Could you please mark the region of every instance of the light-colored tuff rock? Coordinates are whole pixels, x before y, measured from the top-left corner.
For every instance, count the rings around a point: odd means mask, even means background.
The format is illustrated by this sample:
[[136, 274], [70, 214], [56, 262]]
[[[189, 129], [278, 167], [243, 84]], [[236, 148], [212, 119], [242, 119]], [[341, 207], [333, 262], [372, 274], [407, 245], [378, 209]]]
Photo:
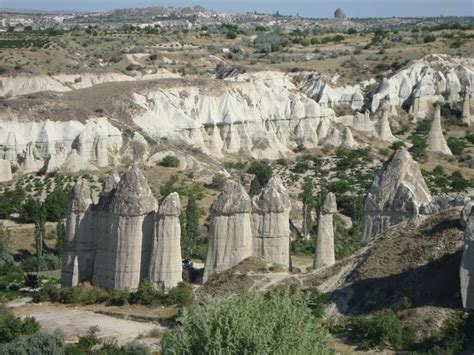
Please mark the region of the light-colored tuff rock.
[[77, 285], [78, 282], [90, 281], [92, 278], [97, 247], [97, 234], [95, 233], [94, 218], [92, 211], [92, 197], [89, 185], [86, 180], [79, 180], [75, 185], [71, 193], [66, 224], [66, 234], [64, 244], [64, 254], [62, 259], [61, 278], [61, 285], [64, 287], [71, 287]]
[[472, 126], [470, 125], [474, 124], [474, 120], [470, 112], [470, 92], [466, 90], [465, 94], [464, 94], [462, 110], [462, 122], [466, 124], [468, 126]]
[[26, 148], [22, 159], [21, 166], [21, 170], [25, 173], [37, 172], [44, 166], [44, 162], [41, 158], [38, 151], [33, 142], [31, 142], [26, 145]]
[[12, 171], [11, 164], [8, 160], [2, 159], [0, 159], [0, 182], [6, 182], [12, 180]]
[[397, 140], [395, 136], [393, 136], [390, 126], [389, 117], [389, 113], [388, 109], [385, 109], [381, 117], [376, 125], [376, 137], [381, 140], [389, 142], [393, 142]]
[[469, 211], [463, 211], [465, 218], [464, 227], [465, 225], [464, 240], [464, 248], [460, 270], [461, 294], [464, 308], [469, 309], [474, 309], [474, 210], [472, 206], [466, 206]]
[[365, 198], [364, 205], [363, 235], [365, 239], [373, 238], [378, 235], [391, 226], [410, 221], [418, 215], [422, 205], [430, 203], [432, 199], [431, 195], [422, 175], [418, 164], [415, 162], [407, 151], [402, 149], [396, 151], [385, 163], [376, 176]]
[[159, 208], [156, 219], [155, 234], [153, 241], [152, 251], [150, 265], [150, 273], [149, 280], [157, 287], [168, 289], [176, 286], [182, 279], [182, 269], [181, 246], [180, 240], [181, 234], [180, 220], [179, 217], [181, 208], [180, 203], [179, 196], [175, 191], [164, 199]]
[[111, 199], [108, 209], [108, 231], [99, 238], [105, 238], [104, 242], [100, 241], [96, 259], [102, 259], [102, 263], [94, 269], [93, 284], [109, 290], [114, 289], [137, 289], [141, 280], [149, 276], [149, 268], [150, 254], [153, 242], [155, 212], [157, 208], [157, 202], [152, 193], [144, 176], [136, 166], [130, 166], [122, 177]]
[[291, 204], [289, 196], [279, 177], [273, 176], [258, 196], [255, 196], [252, 200], [252, 222], [254, 243], [253, 252], [254, 256], [261, 257], [271, 263], [282, 266], [289, 270], [291, 264], [289, 251], [290, 245], [290, 237], [289, 216], [291, 208]]
[[317, 235], [316, 240], [316, 250], [313, 262], [313, 269], [317, 269], [334, 265], [335, 263], [334, 235], [333, 218], [333, 214], [337, 212], [336, 196], [332, 193], [328, 193], [321, 208], [318, 219]]
[[474, 88], [474, 60], [471, 58], [462, 58], [452, 57], [445, 55], [428, 55], [423, 58], [414, 62], [407, 68], [402, 70], [391, 77], [383, 80], [371, 94], [370, 107], [373, 113], [377, 110], [381, 104], [385, 102], [390, 106], [400, 107], [403, 105], [409, 105], [413, 114], [419, 117], [425, 117], [430, 114], [433, 103], [446, 101], [445, 94], [448, 102], [454, 102], [459, 101], [461, 93], [465, 86], [471, 93]]
[[236, 265], [246, 258], [253, 255], [253, 244], [251, 218], [251, 200], [249, 196], [242, 185], [235, 181], [231, 180], [227, 180], [223, 185], [221, 193], [214, 202], [211, 207], [211, 218], [209, 226], [208, 249], [203, 279], [205, 282], [214, 274], [228, 269]]
[[436, 153], [438, 153], [450, 156], [453, 154], [447, 144], [442, 131], [440, 108], [438, 104], [435, 109], [434, 116], [431, 128], [428, 135], [427, 142], [427, 150]]

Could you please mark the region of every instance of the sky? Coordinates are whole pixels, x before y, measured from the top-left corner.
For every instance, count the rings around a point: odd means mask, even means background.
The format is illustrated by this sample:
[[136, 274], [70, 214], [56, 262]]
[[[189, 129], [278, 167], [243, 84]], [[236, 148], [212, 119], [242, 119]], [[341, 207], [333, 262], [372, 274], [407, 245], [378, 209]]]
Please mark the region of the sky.
[[172, 6], [179, 7], [183, 6], [200, 5], [213, 10], [229, 13], [240, 13], [250, 11], [255, 11], [269, 13], [274, 13], [278, 11], [282, 14], [298, 14], [308, 17], [332, 17], [336, 8], [340, 7], [350, 17], [390, 17], [395, 16], [402, 17], [437, 16], [474, 16], [474, 0], [265, 0], [197, 0], [191, 1], [183, 0], [63, 0], [0, 0], [0, 8], [16, 9], [57, 10], [101, 11], [119, 8], [158, 6]]

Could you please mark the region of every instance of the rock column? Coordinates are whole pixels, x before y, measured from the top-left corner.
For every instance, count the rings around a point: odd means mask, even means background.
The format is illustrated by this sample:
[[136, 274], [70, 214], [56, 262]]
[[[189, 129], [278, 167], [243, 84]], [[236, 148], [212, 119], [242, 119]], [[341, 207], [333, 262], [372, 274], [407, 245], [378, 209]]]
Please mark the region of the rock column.
[[436, 153], [438, 153], [450, 156], [453, 155], [443, 135], [441, 123], [441, 117], [440, 108], [437, 104], [435, 111], [433, 120], [431, 128], [428, 135], [427, 142], [427, 150]]
[[229, 180], [224, 183], [222, 192], [214, 202], [211, 207], [211, 218], [209, 229], [208, 250], [203, 279], [205, 283], [211, 275], [228, 269], [236, 265], [246, 258], [253, 254], [253, 246], [251, 220], [251, 199], [241, 184], [231, 180]]
[[8, 160], [0, 159], [0, 182], [6, 182], [12, 180], [12, 171], [10, 162]]
[[261, 193], [252, 199], [252, 222], [254, 241], [254, 255], [263, 258], [267, 261], [284, 267], [289, 270], [291, 264], [290, 261], [289, 246], [290, 240], [289, 217], [291, 209], [291, 204], [289, 196], [286, 189], [279, 178], [274, 175], [270, 180]]
[[152, 252], [150, 266], [150, 281], [157, 287], [168, 289], [176, 286], [182, 279], [182, 269], [181, 246], [180, 240], [181, 236], [181, 229], [179, 217], [181, 211], [179, 196], [175, 191], [165, 198], [159, 208], [156, 220], [155, 235], [153, 242]]
[[472, 119], [470, 113], [470, 94], [468, 90], [466, 88], [466, 90], [463, 102], [462, 113], [462, 122], [466, 124], [467, 126], [471, 126], [472, 122]]
[[334, 235], [333, 220], [333, 214], [337, 212], [336, 196], [332, 193], [328, 193], [322, 206], [319, 214], [318, 223], [316, 245], [316, 251], [313, 262], [313, 269], [317, 269], [334, 265], [335, 263]]
[[157, 208], [157, 202], [152, 193], [144, 176], [137, 167], [131, 166], [126, 172], [120, 181], [115, 192], [112, 196], [108, 210], [109, 227], [104, 236], [106, 248], [98, 250], [97, 259], [102, 258], [108, 262], [95, 269], [94, 280], [94, 285], [107, 289], [137, 289], [141, 280], [149, 276], [149, 264], [154, 232], [154, 215]]
[[90, 281], [92, 278], [96, 248], [96, 236], [94, 232], [93, 220], [91, 214], [92, 200], [90, 187], [86, 181], [81, 180], [76, 183], [71, 194], [66, 224], [66, 234], [64, 244], [64, 252], [62, 261], [61, 278], [61, 283], [62, 287], [70, 287], [74, 286], [79, 282]]

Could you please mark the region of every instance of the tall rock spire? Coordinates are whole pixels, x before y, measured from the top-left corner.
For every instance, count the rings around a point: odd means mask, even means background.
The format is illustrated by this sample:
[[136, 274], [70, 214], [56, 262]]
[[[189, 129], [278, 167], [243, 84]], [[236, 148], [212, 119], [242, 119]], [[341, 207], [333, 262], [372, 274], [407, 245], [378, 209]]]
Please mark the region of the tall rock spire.
[[471, 117], [470, 110], [470, 94], [469, 89], [466, 88], [466, 89], [463, 101], [462, 114], [462, 122], [469, 126], [473, 123], [473, 118]]
[[2, 159], [0, 159], [0, 182], [6, 182], [12, 180], [12, 171], [10, 161]]
[[179, 216], [181, 209], [179, 196], [175, 191], [166, 197], [160, 205], [156, 220], [155, 231], [155, 236], [153, 242], [150, 266], [150, 280], [155, 286], [167, 289], [174, 287], [182, 280], [182, 270], [181, 247], [180, 239], [181, 237], [181, 229]]
[[313, 269], [317, 269], [334, 265], [335, 263], [334, 235], [333, 220], [333, 214], [337, 212], [336, 196], [332, 193], [328, 193], [321, 208], [318, 219], [318, 223], [316, 243], [316, 250], [313, 262]]
[[365, 198], [364, 205], [364, 222], [363, 235], [365, 240], [376, 236], [392, 225], [394, 225], [409, 221], [419, 214], [419, 209], [421, 205], [428, 204], [432, 199], [428, 188], [418, 165], [406, 150], [400, 149], [395, 152], [385, 163], [376, 176]]
[[288, 270], [291, 264], [289, 250], [290, 242], [289, 216], [291, 208], [291, 202], [287, 191], [278, 177], [274, 176], [269, 181], [259, 195], [254, 197], [252, 201], [252, 222], [254, 242], [254, 255], [264, 258], [266, 261], [283, 266]]
[[105, 243], [100, 243], [102, 248], [98, 249], [96, 259], [104, 259], [95, 270], [93, 281], [95, 285], [108, 289], [136, 289], [139, 285], [140, 281], [148, 276], [150, 256], [152, 246], [154, 229], [154, 215], [157, 208], [157, 202], [152, 193], [145, 178], [137, 166], [130, 166], [122, 177], [111, 199], [108, 209], [108, 220], [109, 226], [106, 235], [100, 236], [105, 239]]
[[431, 128], [428, 135], [427, 142], [427, 150], [433, 152], [451, 156], [452, 154], [443, 135], [441, 123], [441, 119], [440, 106], [436, 105], [435, 111], [433, 120]]
[[393, 136], [390, 126], [389, 119], [389, 112], [387, 107], [383, 111], [381, 118], [379, 120], [376, 125], [376, 134], [378, 139], [389, 142], [393, 142], [397, 139]]
[[204, 273], [204, 282], [208, 280], [210, 276], [214, 274], [230, 268], [236, 265], [246, 258], [253, 254], [253, 246], [251, 220], [251, 199], [241, 184], [233, 180], [229, 180], [224, 183], [223, 188], [221, 193], [211, 206], [211, 220], [209, 226], [209, 233], [208, 250]]
[[97, 244], [96, 237], [94, 230], [93, 219], [91, 214], [92, 200], [91, 191], [88, 183], [84, 180], [80, 180], [75, 184], [70, 197], [66, 226], [66, 234], [64, 244], [64, 253], [62, 261], [61, 278], [61, 286], [66, 287], [76, 286], [77, 282], [89, 281], [91, 280], [94, 267], [94, 262]]

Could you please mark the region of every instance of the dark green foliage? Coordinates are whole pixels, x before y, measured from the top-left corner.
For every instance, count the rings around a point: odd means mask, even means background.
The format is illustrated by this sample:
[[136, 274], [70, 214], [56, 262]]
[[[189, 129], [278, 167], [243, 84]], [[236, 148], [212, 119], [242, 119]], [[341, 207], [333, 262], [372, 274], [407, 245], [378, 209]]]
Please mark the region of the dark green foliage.
[[109, 305], [122, 306], [128, 304], [130, 297], [131, 299], [130, 293], [128, 290], [124, 290], [116, 289], [110, 292]]
[[20, 215], [20, 219], [25, 222], [28, 223], [34, 223], [38, 221], [39, 217], [42, 212], [42, 204], [40, 200], [34, 199], [30, 197], [26, 201], [22, 206], [21, 208]]
[[337, 165], [337, 169], [344, 170], [357, 167], [368, 161], [369, 157], [369, 150], [366, 148], [360, 148], [351, 150], [344, 148], [338, 148], [336, 152], [336, 157], [338, 158]]
[[462, 153], [463, 151], [467, 146], [467, 145], [464, 140], [454, 137], [450, 136], [447, 140], [447, 143], [451, 151], [454, 155], [458, 155]]
[[8, 190], [4, 192], [0, 195], [0, 219], [5, 219], [9, 217], [12, 213], [16, 213], [20, 212], [22, 204], [25, 198], [25, 192], [18, 186], [13, 190]]
[[197, 246], [197, 242], [199, 235], [199, 223], [200, 211], [195, 197], [193, 195], [189, 197], [184, 216], [183, 215], [184, 220], [182, 224], [183, 226], [181, 232], [181, 241], [182, 257], [188, 257], [193, 256]]
[[276, 52], [288, 46], [290, 42], [287, 36], [281, 33], [275, 32], [269, 33], [262, 33], [258, 34], [254, 41], [254, 46], [258, 53], [267, 53]]
[[257, 161], [253, 161], [247, 171], [248, 173], [256, 175], [252, 182], [250, 188], [250, 195], [257, 195], [261, 190], [268, 182], [272, 176], [273, 172], [272, 168], [268, 162], [264, 160]]
[[222, 185], [225, 182], [226, 178], [222, 173], [217, 173], [219, 174], [214, 175], [212, 181], [212, 186], [214, 187], [218, 187]]
[[308, 163], [309, 162], [304, 161], [300, 161], [296, 163], [292, 170], [293, 172], [301, 174], [305, 173], [309, 168], [310, 167]]
[[61, 188], [57, 188], [50, 193], [49, 193], [45, 200], [44, 204], [46, 211], [46, 216], [47, 220], [53, 222], [57, 222], [62, 220], [66, 218], [69, 198], [69, 192]]
[[405, 143], [402, 141], [397, 141], [393, 143], [392, 144], [390, 148], [394, 150], [397, 150], [402, 148], [405, 147]]
[[146, 305], [150, 305], [153, 301], [163, 299], [164, 295], [161, 291], [157, 291], [153, 286], [149, 280], [143, 280], [140, 284], [136, 292], [131, 295], [131, 303], [136, 303]]
[[412, 146], [409, 151], [410, 151], [413, 157], [417, 160], [421, 160], [426, 158], [426, 152], [427, 144], [426, 139], [424, 136], [418, 135], [414, 135], [410, 137], [412, 144]]
[[55, 332], [54, 334], [49, 334], [41, 332], [36, 332], [30, 335], [24, 335], [17, 338], [11, 342], [6, 344], [0, 344], [0, 353], [4, 355], [30, 355], [37, 354], [60, 355], [65, 354], [65, 344], [63, 335], [59, 332]]
[[430, 34], [431, 35], [426, 35], [423, 40], [425, 42], [423, 43], [428, 43], [433, 42], [437, 39], [436, 38], [434, 35]]
[[412, 344], [415, 338], [415, 333], [414, 329], [404, 326], [394, 311], [390, 309], [386, 309], [366, 315], [353, 316], [349, 319], [348, 326], [350, 336], [359, 344], [359, 348], [363, 350], [367, 350], [376, 348], [381, 349], [392, 347], [396, 349], [405, 349]]
[[314, 194], [314, 186], [313, 181], [309, 176], [304, 179], [303, 191], [299, 196], [303, 203], [303, 234], [304, 236], [308, 235], [312, 228], [312, 223], [311, 213], [312, 209], [316, 206], [316, 200]]
[[460, 171], [456, 171], [452, 173], [451, 178], [451, 189], [456, 192], [464, 191], [472, 185], [467, 179], [465, 179]]
[[28, 317], [21, 319], [20, 317], [16, 317], [11, 311], [7, 309], [5, 305], [0, 304], [0, 343], [6, 343], [11, 341], [23, 335], [29, 335], [34, 333], [39, 330], [39, 325], [34, 318]]
[[472, 133], [466, 132], [465, 138], [470, 144], [474, 144], [474, 133]]
[[179, 306], [189, 305], [192, 301], [192, 291], [189, 285], [181, 281], [177, 286], [169, 290], [168, 294], [166, 296], [165, 302], [168, 304], [175, 304]]
[[61, 221], [57, 223], [56, 228], [56, 238], [57, 238], [56, 242], [56, 246], [55, 246], [57, 254], [59, 255], [60, 259], [62, 258], [64, 250], [64, 243], [66, 230], [65, 232], [65, 226], [64, 222]]
[[28, 256], [23, 262], [23, 267], [25, 271], [30, 272], [38, 271], [59, 270], [61, 265], [59, 258], [53, 254], [45, 254], [39, 257], [35, 256]]
[[179, 165], [179, 159], [176, 157], [171, 155], [167, 155], [161, 160], [160, 165], [164, 166], [165, 167], [178, 167]]
[[418, 125], [415, 130], [416, 133], [422, 135], [426, 135], [428, 134], [431, 127], [432, 121], [433, 120], [426, 118], [428, 119], [423, 119]]
[[247, 354], [330, 354], [326, 343], [327, 331], [315, 317], [308, 310], [307, 305], [301, 296], [284, 292], [277, 292], [273, 294], [249, 293], [221, 300], [207, 299], [197, 307], [190, 309], [184, 308], [179, 322], [179, 326], [173, 329], [164, 336], [161, 343], [163, 354], [190, 354], [194, 353], [213, 354], [230, 354], [234, 353]]
[[8, 231], [3, 229], [4, 228], [0, 228], [0, 267], [4, 266], [7, 263], [9, 263], [13, 261], [13, 259], [10, 254], [8, 250], [8, 242], [9, 238]]
[[296, 239], [291, 241], [290, 246], [290, 253], [293, 255], [314, 255], [315, 251], [315, 244], [314, 240], [308, 240]]

